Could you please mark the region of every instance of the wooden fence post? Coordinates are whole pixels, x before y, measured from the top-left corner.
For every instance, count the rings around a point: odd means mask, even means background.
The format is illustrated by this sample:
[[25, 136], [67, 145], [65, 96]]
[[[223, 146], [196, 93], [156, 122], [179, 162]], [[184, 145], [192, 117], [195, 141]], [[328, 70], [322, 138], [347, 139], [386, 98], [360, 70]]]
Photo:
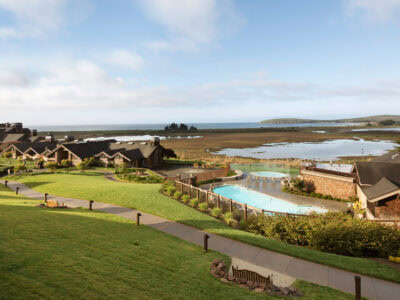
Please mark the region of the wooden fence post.
[[197, 189], [197, 198], [200, 202], [200, 191], [201, 190]]
[[230, 202], [230, 213], [233, 213], [233, 204], [231, 199]]
[[8, 181], [6, 179], [5, 181], [5, 187], [9, 186], [8, 185]]
[[262, 209], [262, 215], [264, 215], [264, 209]]
[[90, 200], [89, 205], [89, 210], [92, 211], [92, 206], [94, 201], [92, 200]]
[[189, 191], [188, 195], [189, 193], [189, 198], [192, 198], [192, 186], [190, 185], [188, 187]]
[[209, 235], [205, 234], [204, 235], [204, 251], [207, 252], [208, 252], [208, 240], [210, 237]]
[[396, 219], [394, 222], [394, 227], [397, 231], [398, 227], [398, 222]]
[[141, 214], [139, 213], [137, 213], [137, 217], [136, 222], [137, 220], [137, 226], [140, 226], [140, 218]]
[[355, 276], [355, 294], [356, 300], [361, 300], [361, 277], [359, 276]]
[[45, 193], [44, 195], [44, 199], [45, 203], [47, 203], [48, 193]]
[[220, 208], [220, 195], [218, 195], [217, 198], [217, 207]]
[[244, 213], [245, 218], [245, 222], [247, 223], [247, 219], [248, 215], [247, 216], [248, 212], [247, 204], [245, 204], [245, 213], [244, 211], [245, 215]]
[[209, 193], [210, 192], [206, 191], [206, 200], [207, 206], [209, 203]]
[[20, 194], [19, 193], [19, 187], [16, 187], [16, 195]]

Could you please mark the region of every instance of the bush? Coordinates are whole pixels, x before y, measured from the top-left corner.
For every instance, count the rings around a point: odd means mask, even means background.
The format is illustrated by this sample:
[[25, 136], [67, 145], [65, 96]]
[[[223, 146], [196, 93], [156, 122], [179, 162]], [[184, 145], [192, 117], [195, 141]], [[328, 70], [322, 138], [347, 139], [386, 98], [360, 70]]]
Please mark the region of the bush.
[[182, 200], [184, 203], [188, 203], [190, 198], [189, 197], [188, 195], [184, 195], [182, 196]]
[[205, 202], [199, 204], [199, 209], [202, 211], [206, 211], [208, 207], [208, 204]]
[[19, 164], [14, 167], [14, 172], [19, 172], [28, 170], [26, 169], [28, 168], [24, 165]]
[[200, 201], [196, 198], [192, 199], [190, 202], [191, 206], [196, 207], [198, 206], [199, 202]]
[[222, 211], [220, 208], [214, 207], [211, 211], [211, 215], [215, 217], [219, 217], [221, 215]]
[[49, 169], [53, 172], [58, 168], [58, 164], [55, 162], [49, 161], [45, 163], [44, 166], [45, 168]]
[[316, 188], [313, 182], [311, 181], [304, 181], [304, 189], [306, 193], [311, 193], [315, 192]]
[[291, 183], [296, 190], [300, 191], [304, 189], [305, 187], [305, 181], [300, 179], [292, 179]]
[[174, 193], [174, 197], [179, 200], [182, 195], [182, 192], [177, 191]]
[[6, 152], [2, 154], [2, 157], [5, 158], [12, 158], [12, 152]]
[[169, 188], [168, 189], [168, 193], [170, 196], [174, 195], [174, 194], [176, 190], [176, 188], [175, 187], [171, 187]]
[[72, 167], [73, 166], [72, 161], [71, 161], [67, 159], [63, 159], [61, 162], [61, 167], [66, 168]]
[[227, 225], [231, 224], [234, 219], [233, 218], [233, 213], [227, 212], [229, 213], [225, 213], [224, 215], [224, 219], [225, 223], [229, 224]]
[[324, 216], [315, 214], [311, 217], [275, 216], [259, 216], [255, 222], [249, 225], [249, 230], [256, 232], [270, 238], [283, 241], [287, 243], [314, 248], [326, 252], [349, 256], [362, 257], [384, 257], [395, 254], [400, 248], [400, 232], [391, 227], [381, 225], [376, 223], [361, 219], [356, 219], [344, 213], [328, 213]]

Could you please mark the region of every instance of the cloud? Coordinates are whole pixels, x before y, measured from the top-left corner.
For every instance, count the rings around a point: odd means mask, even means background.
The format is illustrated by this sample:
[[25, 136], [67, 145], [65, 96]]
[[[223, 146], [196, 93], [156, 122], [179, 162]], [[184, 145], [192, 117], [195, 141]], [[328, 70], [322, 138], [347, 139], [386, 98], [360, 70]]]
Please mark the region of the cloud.
[[195, 49], [200, 45], [209, 44], [222, 36], [226, 36], [233, 32], [243, 23], [243, 19], [236, 13], [232, 0], [140, 0], [141, 5], [148, 16], [155, 21], [164, 26], [168, 38], [145, 43], [151, 49], [155, 51], [168, 51], [191, 50]]
[[[0, 0], [0, 10], [2, 9], [8, 12], [14, 21], [13, 24], [10, 24], [5, 27], [0, 27], [0, 38], [19, 38], [43, 36], [49, 32], [56, 31], [60, 29], [66, 22], [70, 23], [75, 21], [87, 12], [88, 4], [87, 0], [4, 0]], [[73, 11], [73, 14], [68, 15], [68, 11]]]
[[348, 12], [353, 15], [359, 13], [363, 14], [370, 20], [381, 22], [392, 20], [400, 11], [400, 0], [346, 0], [346, 7]]
[[20, 72], [10, 71], [0, 70], [0, 86], [11, 87], [22, 87], [28, 85], [29, 81], [28, 77], [24, 74]]
[[132, 117], [143, 122], [159, 122], [152, 116], [155, 110], [164, 120], [171, 119], [173, 115], [192, 116], [195, 111], [195, 119], [209, 118], [212, 114], [206, 112], [224, 112], [224, 118], [245, 116], [241, 113], [246, 106], [247, 118], [257, 115], [272, 113], [283, 115], [288, 113], [300, 115], [314, 112], [327, 114], [333, 109], [339, 113], [355, 109], [357, 113], [368, 113], [368, 110], [384, 113], [388, 106], [394, 109], [391, 113], [400, 113], [397, 102], [400, 97], [400, 81], [367, 83], [359, 86], [327, 86], [306, 82], [292, 82], [277, 80], [264, 75], [230, 81], [174, 87], [140, 85], [129, 78], [120, 78], [107, 72], [94, 62], [86, 60], [73, 61], [48, 65], [52, 67], [42, 69], [37, 79], [21, 72], [5, 71], [0, 72], [0, 106], [4, 112], [18, 112], [27, 114], [32, 111], [50, 112], [57, 121], [56, 115], [61, 120], [67, 116], [93, 111], [109, 114], [113, 120], [119, 120], [119, 114], [130, 112]]
[[144, 59], [138, 54], [132, 51], [128, 51], [124, 49], [114, 49], [105, 60], [108, 63], [115, 66], [122, 68], [131, 69], [129, 70], [137, 71], [141, 69], [143, 67], [144, 63]]

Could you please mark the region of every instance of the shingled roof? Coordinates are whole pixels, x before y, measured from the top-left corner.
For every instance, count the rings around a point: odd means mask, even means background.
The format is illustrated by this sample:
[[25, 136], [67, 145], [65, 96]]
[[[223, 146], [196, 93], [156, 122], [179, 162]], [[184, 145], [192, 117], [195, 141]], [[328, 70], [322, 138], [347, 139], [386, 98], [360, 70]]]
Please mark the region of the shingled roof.
[[378, 183], [383, 177], [395, 184], [400, 184], [400, 165], [395, 163], [375, 162], [356, 162], [355, 164], [360, 185], [374, 185]]
[[382, 178], [382, 179], [378, 181], [375, 185], [367, 187], [362, 188], [362, 189], [364, 193], [371, 202], [376, 202], [371, 199], [374, 199], [387, 194], [400, 190], [400, 185], [395, 184], [386, 178]]
[[[116, 140], [105, 140], [107, 141], [103, 141], [76, 143], [66, 143], [61, 146], [63, 147], [81, 159], [83, 159], [94, 156], [99, 153], [107, 150], [110, 148], [110, 144]], [[55, 149], [51, 152], [53, 152], [57, 149]]]
[[[46, 150], [50, 150], [50, 151], [56, 148], [57, 146], [57, 144], [56, 143], [44, 142], [39, 142], [35, 143], [23, 143], [28, 145], [28, 148], [23, 152], [26, 152], [30, 150], [30, 149], [37, 153], [37, 154], [41, 154], [45, 152]], [[18, 145], [20, 144], [16, 144], [16, 146]]]
[[18, 134], [6, 134], [1, 142], [5, 143], [16, 142], [17, 142], [25, 138], [26, 135], [24, 133], [20, 133]]

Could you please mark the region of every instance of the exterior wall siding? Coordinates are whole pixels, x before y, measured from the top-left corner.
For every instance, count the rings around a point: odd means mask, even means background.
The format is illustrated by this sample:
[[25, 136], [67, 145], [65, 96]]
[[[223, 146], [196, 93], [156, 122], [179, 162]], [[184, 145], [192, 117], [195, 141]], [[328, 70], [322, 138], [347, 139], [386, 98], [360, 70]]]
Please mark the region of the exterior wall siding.
[[357, 196], [356, 189], [356, 183], [352, 182], [348, 182], [348, 177], [346, 182], [339, 179], [333, 178], [322, 177], [314, 175], [306, 174], [302, 174], [304, 180], [313, 182], [315, 188], [315, 192], [325, 195], [329, 195], [335, 198], [343, 199], [347, 199]]

